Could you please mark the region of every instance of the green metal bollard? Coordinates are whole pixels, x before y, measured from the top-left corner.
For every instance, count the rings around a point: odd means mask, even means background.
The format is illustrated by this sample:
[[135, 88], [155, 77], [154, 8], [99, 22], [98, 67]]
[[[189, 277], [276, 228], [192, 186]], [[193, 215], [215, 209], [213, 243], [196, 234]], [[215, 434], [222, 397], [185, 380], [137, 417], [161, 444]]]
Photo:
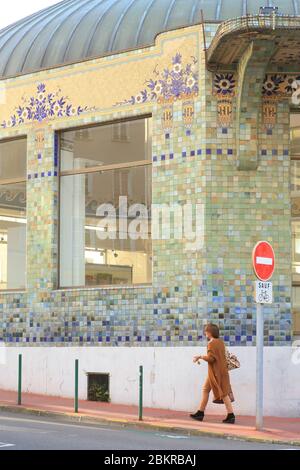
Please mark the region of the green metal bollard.
[[18, 363], [18, 405], [21, 405], [22, 403], [22, 354], [19, 354]]
[[143, 419], [143, 366], [140, 366], [139, 371], [139, 421], [142, 421]]
[[78, 413], [79, 408], [78, 405], [78, 387], [79, 369], [79, 360], [76, 360], [75, 363], [75, 413]]

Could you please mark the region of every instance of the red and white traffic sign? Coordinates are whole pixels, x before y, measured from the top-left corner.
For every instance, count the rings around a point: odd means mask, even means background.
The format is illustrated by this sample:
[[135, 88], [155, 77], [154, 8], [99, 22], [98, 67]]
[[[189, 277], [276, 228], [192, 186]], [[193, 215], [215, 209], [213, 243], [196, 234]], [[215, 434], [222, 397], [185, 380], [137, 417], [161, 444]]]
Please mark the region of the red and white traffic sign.
[[275, 256], [274, 251], [272, 247], [269, 242], [263, 241], [259, 241], [256, 245], [253, 250], [252, 259], [254, 271], [258, 279], [262, 281], [268, 281], [272, 276], [274, 272], [275, 266]]

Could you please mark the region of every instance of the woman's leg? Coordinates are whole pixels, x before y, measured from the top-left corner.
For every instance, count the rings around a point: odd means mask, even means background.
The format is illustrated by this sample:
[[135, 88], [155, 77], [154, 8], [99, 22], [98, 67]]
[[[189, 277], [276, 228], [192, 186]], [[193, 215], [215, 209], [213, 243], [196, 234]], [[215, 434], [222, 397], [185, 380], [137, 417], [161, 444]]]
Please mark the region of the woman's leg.
[[210, 384], [208, 376], [202, 388], [202, 395], [199, 407], [198, 409], [203, 412], [204, 412], [208, 403], [209, 397], [209, 396], [211, 389]]
[[228, 395], [227, 396], [223, 398], [224, 403], [228, 414], [232, 414], [233, 412], [233, 408], [231, 402], [231, 401]]

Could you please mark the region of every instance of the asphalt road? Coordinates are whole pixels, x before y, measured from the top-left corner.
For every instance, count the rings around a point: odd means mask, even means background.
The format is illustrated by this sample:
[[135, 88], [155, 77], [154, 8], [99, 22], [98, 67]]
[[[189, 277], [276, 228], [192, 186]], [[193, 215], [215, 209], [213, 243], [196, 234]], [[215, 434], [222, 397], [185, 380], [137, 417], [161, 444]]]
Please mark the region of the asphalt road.
[[41, 418], [10, 413], [0, 413], [0, 450], [116, 450], [225, 450], [269, 450], [294, 448], [287, 446], [271, 445], [216, 438], [195, 436], [191, 437], [177, 434], [152, 430], [131, 429], [118, 426], [81, 424], [58, 421], [47, 418]]

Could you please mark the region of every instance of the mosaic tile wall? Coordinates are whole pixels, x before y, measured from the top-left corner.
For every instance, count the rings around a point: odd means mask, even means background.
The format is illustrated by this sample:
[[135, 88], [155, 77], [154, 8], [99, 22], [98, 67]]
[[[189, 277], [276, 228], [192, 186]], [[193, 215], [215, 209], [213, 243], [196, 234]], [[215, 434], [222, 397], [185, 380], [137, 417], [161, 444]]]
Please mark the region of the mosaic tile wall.
[[[286, 99], [278, 104], [277, 122], [271, 129], [264, 126], [261, 112], [256, 123], [252, 104], [257, 101], [257, 84], [258, 78], [251, 65], [245, 84], [248, 94], [242, 105], [244, 112], [243, 121], [250, 127], [258, 129], [258, 168], [250, 171], [238, 171], [237, 150], [236, 143], [237, 139], [236, 130], [239, 126], [237, 119], [236, 100], [232, 106], [232, 121], [227, 128], [217, 126], [215, 118], [218, 104], [215, 99], [208, 99], [206, 110], [206, 142], [211, 144], [208, 155], [210, 176], [207, 180], [207, 212], [206, 225], [208, 258], [206, 267], [207, 303], [208, 317], [222, 326], [225, 340], [231, 344], [242, 345], [251, 345], [255, 343], [256, 310], [253, 301], [253, 285], [254, 277], [251, 264], [252, 249], [258, 240], [265, 239], [272, 243], [275, 250], [277, 267], [273, 278], [274, 304], [264, 307], [265, 321], [264, 337], [267, 345], [288, 345], [291, 341], [291, 214], [289, 188], [290, 182], [289, 137], [289, 103]], [[264, 52], [262, 43], [261, 48], [256, 45], [256, 54], [260, 59]], [[206, 72], [207, 96], [210, 92], [211, 86], [208, 72]], [[249, 136], [243, 136], [246, 141], [251, 139], [255, 133], [249, 131]], [[253, 145], [248, 159], [253, 159]]]
[[[131, 103], [125, 98], [125, 105], [107, 113], [91, 112], [85, 116], [78, 107], [69, 110], [64, 107], [63, 122], [55, 119], [45, 124], [38, 119], [26, 132], [28, 136], [28, 222], [27, 293], [0, 293], [0, 339], [10, 345], [47, 345], [152, 346], [193, 346], [206, 343], [201, 332], [207, 320], [219, 323], [226, 342], [231, 345], [255, 345], [255, 311], [252, 286], [254, 278], [251, 268], [251, 250], [258, 239], [265, 238], [273, 243], [277, 254], [278, 266], [274, 279], [275, 303], [266, 309], [265, 345], [288, 345], [291, 340], [290, 284], [289, 179], [288, 105], [284, 102], [278, 104], [278, 122], [271, 135], [269, 131], [260, 131], [260, 163], [257, 171], [238, 171], [236, 167], [235, 98], [231, 95], [232, 118], [225, 127], [218, 122], [218, 97], [213, 92], [213, 75], [206, 70], [201, 31], [197, 31], [198, 48], [195, 52], [197, 61], [187, 73], [185, 86], [190, 86], [190, 94], [162, 102], [141, 90]], [[152, 112], [153, 117], [153, 203], [198, 201], [205, 205], [205, 248], [200, 252], [186, 251], [185, 241], [171, 240], [153, 241], [153, 286], [121, 288], [58, 290], [58, 145], [54, 130], [72, 125], [68, 123], [69, 113], [73, 124], [81, 125], [129, 116], [142, 115]], [[163, 35], [175, 38], [196, 31], [194, 27]], [[0, 135], [16, 135], [22, 131], [6, 128]], [[215, 34], [215, 26], [207, 26], [207, 42]], [[173, 54], [173, 67], [180, 66], [180, 59]], [[199, 71], [197, 90], [195, 76]], [[156, 94], [161, 91], [153, 85]]]

